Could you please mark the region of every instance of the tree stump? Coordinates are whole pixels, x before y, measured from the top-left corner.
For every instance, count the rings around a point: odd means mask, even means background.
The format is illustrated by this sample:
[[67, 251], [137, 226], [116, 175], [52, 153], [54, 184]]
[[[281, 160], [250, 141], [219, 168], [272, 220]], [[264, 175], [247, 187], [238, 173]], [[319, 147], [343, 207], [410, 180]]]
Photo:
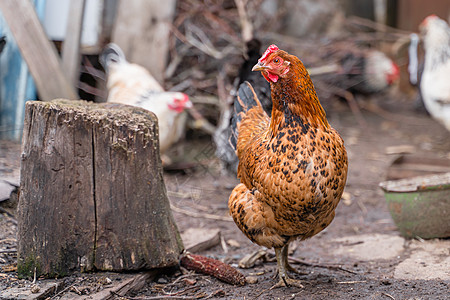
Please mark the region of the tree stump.
[[59, 99], [49, 102], [31, 101], [26, 104], [22, 151], [20, 193], [18, 209], [18, 274], [23, 277], [44, 275], [49, 277], [66, 275], [74, 271], [88, 271], [97, 270], [124, 271], [159, 268], [177, 265], [183, 247], [178, 230], [172, 216], [163, 178], [159, 149], [157, 118], [153, 114], [141, 108], [116, 104], [97, 104], [84, 101], [72, 101]]

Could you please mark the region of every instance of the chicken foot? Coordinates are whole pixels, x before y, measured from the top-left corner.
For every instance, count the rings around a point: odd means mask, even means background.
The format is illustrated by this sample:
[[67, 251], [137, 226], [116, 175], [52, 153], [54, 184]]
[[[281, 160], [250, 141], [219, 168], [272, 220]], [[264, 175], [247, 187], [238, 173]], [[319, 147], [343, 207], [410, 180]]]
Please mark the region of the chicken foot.
[[294, 272], [298, 271], [296, 270], [289, 265], [287, 261], [287, 245], [283, 246], [285, 247], [279, 248], [275, 248], [274, 247], [276, 256], [278, 269], [279, 282], [272, 287], [270, 288], [272, 289], [280, 287], [286, 287], [293, 286], [301, 288], [305, 287], [301, 284], [300, 280], [296, 280], [289, 277], [287, 273], [288, 269], [295, 270]]
[[283, 262], [286, 270], [289, 272], [295, 273], [301, 275], [306, 275], [309, 273], [302, 272], [295, 268], [290, 265], [288, 261], [288, 253], [289, 243], [286, 244], [286, 245], [281, 248], [281, 249], [283, 256], [284, 261]]

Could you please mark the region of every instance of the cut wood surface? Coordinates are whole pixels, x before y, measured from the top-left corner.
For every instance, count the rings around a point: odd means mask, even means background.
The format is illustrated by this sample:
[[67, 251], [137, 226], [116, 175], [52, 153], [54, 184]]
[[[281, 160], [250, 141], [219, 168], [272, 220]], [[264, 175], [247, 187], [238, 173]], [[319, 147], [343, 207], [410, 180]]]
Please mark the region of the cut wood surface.
[[19, 230], [18, 235], [18, 271], [21, 276], [33, 276], [33, 272], [50, 276], [64, 275], [73, 271], [109, 270], [115, 271], [149, 269], [177, 265], [182, 243], [171, 213], [163, 178], [159, 149], [157, 120], [154, 114], [140, 108], [116, 104], [98, 104], [82, 101], [56, 100], [49, 102], [30, 101], [26, 105], [21, 171], [20, 195], [18, 211]]
[[78, 95], [63, 71], [60, 59], [55, 48], [48, 39], [35, 11], [31, 1], [27, 0], [0, 0], [0, 9], [16, 41], [21, 53], [29, 68], [37, 87], [41, 99], [48, 100], [64, 97], [70, 99], [78, 99]]

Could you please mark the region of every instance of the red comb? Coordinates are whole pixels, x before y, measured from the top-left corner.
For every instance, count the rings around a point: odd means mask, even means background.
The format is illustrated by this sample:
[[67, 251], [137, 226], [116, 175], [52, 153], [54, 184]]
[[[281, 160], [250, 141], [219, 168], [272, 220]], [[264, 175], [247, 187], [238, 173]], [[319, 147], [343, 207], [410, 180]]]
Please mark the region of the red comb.
[[428, 16], [420, 23], [419, 27], [420, 26], [427, 26], [428, 21], [431, 19], [434, 19], [439, 17], [435, 14], [432, 14]]
[[265, 61], [268, 56], [272, 53], [280, 49], [275, 45], [273, 44], [271, 45], [270, 45], [259, 60], [261, 62]]

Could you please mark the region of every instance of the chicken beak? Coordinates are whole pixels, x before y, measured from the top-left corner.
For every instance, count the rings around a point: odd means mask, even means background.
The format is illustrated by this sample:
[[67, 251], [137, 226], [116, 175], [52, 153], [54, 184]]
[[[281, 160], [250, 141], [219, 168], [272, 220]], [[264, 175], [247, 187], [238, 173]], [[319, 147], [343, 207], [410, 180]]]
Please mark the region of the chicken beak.
[[269, 68], [262, 63], [263, 62], [258, 62], [254, 67], [253, 65], [252, 71], [262, 71], [264, 70]]

